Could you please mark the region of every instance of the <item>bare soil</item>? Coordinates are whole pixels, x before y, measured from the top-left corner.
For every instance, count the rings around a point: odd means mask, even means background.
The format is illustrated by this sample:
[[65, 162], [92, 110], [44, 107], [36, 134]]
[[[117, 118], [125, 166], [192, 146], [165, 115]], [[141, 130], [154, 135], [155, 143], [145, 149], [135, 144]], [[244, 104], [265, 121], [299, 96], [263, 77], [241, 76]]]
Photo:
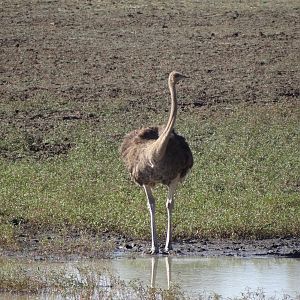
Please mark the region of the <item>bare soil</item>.
[[[239, 103], [254, 105], [263, 105], [281, 101], [295, 102], [299, 100], [299, 14], [299, 5], [294, 1], [260, 1], [223, 1], [217, 6], [208, 1], [203, 1], [199, 4], [183, 1], [179, 3], [158, 1], [153, 4], [147, 1], [132, 2], [112, 1], [15, 1], [2, 1], [0, 13], [1, 22], [0, 53], [0, 95], [1, 99], [0, 122], [0, 135], [5, 137], [7, 125], [26, 131], [28, 135], [30, 155], [40, 159], [67, 153], [75, 145], [67, 138], [51, 145], [43, 142], [43, 137], [59, 124], [84, 123], [101, 126], [102, 119], [101, 108], [108, 102], [116, 107], [120, 101], [136, 112], [136, 119], [127, 122], [147, 122], [147, 111], [166, 111], [168, 103], [160, 100], [167, 98], [166, 77], [171, 70], [175, 69], [191, 76], [189, 84], [182, 87], [180, 107], [182, 111], [194, 110], [205, 116], [214, 110], [223, 109]], [[194, 240], [176, 242], [174, 254], [220, 255], [280, 255], [300, 257], [300, 238], [260, 240], [262, 241]], [[125, 238], [113, 237], [115, 252], [144, 253], [149, 242], [131, 241]], [[38, 255], [32, 245], [39, 242], [39, 237], [25, 241], [19, 253], [27, 254], [29, 250]], [[28, 109], [16, 108], [20, 103], [24, 106], [31, 99], [45, 99], [45, 107], [38, 105]], [[0, 156], [13, 160], [21, 158], [0, 147]], [[83, 255], [90, 255], [90, 250], [83, 250]], [[49, 105], [49, 99], [53, 102], [53, 106]], [[107, 241], [107, 236], [99, 238]]]
[[[200, 3], [184, 2], [178, 3], [159, 1], [154, 2], [142, 1], [136, 3], [101, 1], [15, 1], [2, 2], [0, 14], [1, 19], [0, 58], [0, 96], [4, 109], [0, 111], [0, 124], [13, 124], [18, 128], [27, 132], [31, 154], [40, 158], [66, 153], [74, 145], [67, 139], [48, 145], [43, 143], [43, 137], [59, 124], [84, 123], [100, 126], [103, 121], [101, 110], [105, 102], [117, 107], [121, 100], [136, 115], [136, 120], [127, 121], [148, 124], [147, 111], [161, 112], [167, 110], [168, 102], [160, 99], [168, 99], [166, 76], [173, 68], [191, 76], [189, 82], [181, 87], [180, 106], [182, 111], [193, 110], [205, 115], [211, 111], [239, 103], [262, 104], [284, 101], [293, 102], [299, 100], [299, 5], [294, 1], [254, 1], [250, 4], [246, 1], [222, 1], [218, 6], [207, 0]], [[46, 102], [44, 107], [32, 105], [31, 110], [14, 107], [34, 100]], [[9, 158], [15, 158], [4, 149], [0, 149], [0, 155]], [[5, 129], [2, 125], [1, 130], [5, 137]]]

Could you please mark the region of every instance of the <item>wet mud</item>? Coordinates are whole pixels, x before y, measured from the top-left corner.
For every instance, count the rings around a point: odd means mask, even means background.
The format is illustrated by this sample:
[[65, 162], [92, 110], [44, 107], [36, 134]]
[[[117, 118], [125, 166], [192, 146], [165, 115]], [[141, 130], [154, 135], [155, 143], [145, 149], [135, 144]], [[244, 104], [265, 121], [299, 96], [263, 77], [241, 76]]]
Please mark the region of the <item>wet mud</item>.
[[[0, 249], [0, 255], [10, 256], [27, 257], [39, 260], [50, 259], [57, 260], [72, 260], [80, 258], [112, 258], [122, 256], [136, 257], [137, 256], [151, 256], [150, 251], [151, 241], [131, 239], [124, 237], [108, 235], [96, 236], [86, 236], [84, 239], [79, 236], [70, 236], [62, 237], [55, 235], [45, 235], [35, 236], [21, 235], [18, 239], [18, 246], [11, 249], [8, 248]], [[241, 239], [237, 240], [231, 239], [195, 239], [174, 241], [173, 246], [173, 250], [168, 254], [164, 253], [162, 244], [158, 256], [199, 256], [208, 257], [229, 256], [247, 257], [260, 256], [281, 257], [300, 258], [300, 238], [294, 237], [287, 238], [253, 239]], [[45, 244], [45, 239], [49, 241]]]

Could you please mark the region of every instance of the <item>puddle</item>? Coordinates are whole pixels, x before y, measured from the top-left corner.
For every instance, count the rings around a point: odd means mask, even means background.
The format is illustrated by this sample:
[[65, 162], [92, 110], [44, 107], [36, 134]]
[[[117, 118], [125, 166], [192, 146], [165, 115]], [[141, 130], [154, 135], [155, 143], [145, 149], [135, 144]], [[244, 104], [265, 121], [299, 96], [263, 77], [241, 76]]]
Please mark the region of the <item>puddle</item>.
[[[217, 257], [213, 258], [193, 257], [146, 257], [130, 258], [123, 257], [110, 260], [89, 260], [66, 262], [31, 261], [27, 260], [0, 258], [0, 275], [3, 279], [2, 269], [9, 262], [9, 270], [26, 270], [27, 273], [32, 274], [37, 271], [41, 274], [60, 274], [75, 279], [75, 284], [82, 285], [86, 278], [95, 282], [100, 291], [105, 286], [109, 287], [109, 281], [104, 274], [112, 274], [118, 276], [127, 283], [136, 280], [142, 282], [144, 286], [166, 289], [174, 285], [179, 286], [181, 291], [192, 298], [201, 295], [210, 295], [215, 293], [225, 298], [233, 298], [239, 296], [248, 289], [253, 292], [262, 290], [266, 297], [283, 298], [287, 294], [300, 300], [300, 259], [282, 258], [241, 258]], [[2, 294], [0, 292], [0, 299], [40, 299], [47, 295], [36, 296]], [[85, 275], [88, 269], [89, 275]], [[52, 299], [63, 299], [60, 297]]]
[[167, 288], [173, 282], [177, 284], [189, 295], [196, 295], [200, 293], [216, 293], [226, 298], [239, 296], [248, 287], [252, 292], [262, 288], [266, 296], [281, 296], [285, 294], [292, 295], [300, 294], [300, 259], [280, 258], [237, 258], [219, 257], [215, 258], [179, 257], [164, 257], [156, 259], [152, 258], [120, 259], [112, 261], [112, 267], [114, 271], [120, 275], [121, 279], [129, 280], [133, 280], [137, 278], [148, 284], [156, 287]]

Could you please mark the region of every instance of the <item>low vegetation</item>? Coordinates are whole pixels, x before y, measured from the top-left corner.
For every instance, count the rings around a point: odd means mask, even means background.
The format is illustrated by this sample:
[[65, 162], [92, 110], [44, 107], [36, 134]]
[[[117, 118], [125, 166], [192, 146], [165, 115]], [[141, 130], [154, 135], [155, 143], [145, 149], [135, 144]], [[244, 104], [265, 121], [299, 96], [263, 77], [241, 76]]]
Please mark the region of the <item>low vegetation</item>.
[[[269, 104], [268, 105], [220, 107], [215, 111], [211, 109], [209, 113], [202, 114], [193, 109], [180, 112], [177, 126], [180, 132], [185, 135], [191, 146], [196, 161], [191, 173], [183, 186], [179, 189], [175, 205], [174, 218], [174, 238], [203, 238], [216, 237], [263, 238], [279, 236], [300, 236], [300, 222], [299, 173], [300, 168], [299, 129], [299, 106], [291, 103]], [[119, 115], [122, 104], [102, 111], [106, 112], [105, 121], [98, 128], [92, 123], [63, 123], [52, 129], [40, 144], [54, 145], [67, 138], [70, 145], [68, 151], [52, 156], [34, 155], [46, 149], [31, 151], [27, 144], [38, 145], [38, 141], [30, 142], [24, 133], [18, 132], [11, 126], [7, 133], [6, 145], [1, 145], [2, 149], [9, 146], [11, 153], [15, 153], [14, 159], [2, 158], [0, 162], [0, 200], [1, 204], [0, 223], [0, 237], [1, 245], [10, 245], [15, 242], [15, 237], [24, 232], [50, 232], [66, 234], [72, 231], [86, 231], [99, 234], [108, 232], [135, 238], [150, 238], [148, 213], [143, 190], [131, 183], [119, 157], [118, 148], [123, 135], [141, 122], [142, 116], [132, 123], [138, 124], [124, 124], [123, 119], [134, 119], [135, 111], [123, 111], [121, 121]], [[162, 238], [165, 231], [165, 189], [159, 186], [154, 192], [158, 200], [157, 215], [158, 232]], [[153, 122], [163, 122], [156, 115], [152, 112]]]

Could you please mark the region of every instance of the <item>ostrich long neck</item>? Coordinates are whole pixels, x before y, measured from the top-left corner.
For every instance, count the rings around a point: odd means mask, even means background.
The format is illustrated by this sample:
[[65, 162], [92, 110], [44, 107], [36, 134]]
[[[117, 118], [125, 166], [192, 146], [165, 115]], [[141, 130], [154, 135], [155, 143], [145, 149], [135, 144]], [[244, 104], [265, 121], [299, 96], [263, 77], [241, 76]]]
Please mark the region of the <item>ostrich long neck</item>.
[[157, 140], [154, 145], [154, 153], [153, 153], [156, 160], [160, 160], [162, 159], [164, 155], [169, 141], [170, 135], [174, 127], [176, 119], [177, 111], [177, 105], [176, 94], [175, 83], [169, 79], [168, 83], [171, 96], [171, 105], [169, 118], [167, 123], [162, 133]]

